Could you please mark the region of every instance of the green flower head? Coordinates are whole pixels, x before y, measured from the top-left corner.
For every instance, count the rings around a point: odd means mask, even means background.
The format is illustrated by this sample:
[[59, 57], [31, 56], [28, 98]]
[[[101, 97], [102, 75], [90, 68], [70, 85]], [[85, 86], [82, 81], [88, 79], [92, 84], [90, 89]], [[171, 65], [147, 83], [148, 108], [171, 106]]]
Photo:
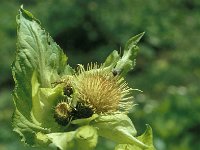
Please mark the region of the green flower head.
[[13, 116], [13, 123], [14, 131], [18, 133], [21, 137], [22, 141], [31, 146], [44, 147], [48, 147], [48, 149], [75, 150], [94, 150], [97, 144], [99, 136], [106, 138], [115, 142], [116, 144], [115, 150], [141, 150], [145, 149], [150, 150], [154, 149], [152, 142], [152, 131], [149, 124], [145, 133], [140, 136], [136, 136], [136, 131], [132, 122], [127, 115], [130, 110], [133, 106], [133, 98], [131, 94], [132, 89], [129, 87], [124, 78], [128, 72], [134, 68], [135, 60], [138, 50], [137, 44], [142, 37], [144, 33], [139, 34], [131, 38], [126, 44], [122, 56], [117, 51], [113, 51], [102, 64], [90, 63], [85, 67], [79, 64], [76, 70], [72, 68], [67, 64], [67, 57], [62, 50], [53, 40], [45, 30], [41, 26], [39, 21], [29, 12], [25, 9], [21, 8], [17, 17], [17, 47], [16, 58], [12, 66], [12, 71], [15, 84], [15, 88], [13, 94], [13, 98], [15, 106], [15, 110]]

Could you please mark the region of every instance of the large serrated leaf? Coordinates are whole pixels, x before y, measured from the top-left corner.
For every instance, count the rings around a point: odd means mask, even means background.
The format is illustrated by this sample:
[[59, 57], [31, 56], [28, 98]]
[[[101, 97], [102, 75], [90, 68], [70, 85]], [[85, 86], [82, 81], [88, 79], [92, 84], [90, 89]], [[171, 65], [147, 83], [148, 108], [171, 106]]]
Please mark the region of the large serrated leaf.
[[[41, 107], [41, 101], [39, 93], [39, 88], [47, 88], [51, 87], [51, 83], [59, 79], [63, 74], [71, 73], [65, 71], [70, 71], [70, 67], [66, 64], [67, 58], [61, 49], [53, 40], [44, 29], [42, 29], [38, 20], [29, 12], [21, 8], [17, 17], [17, 45], [16, 58], [12, 65], [12, 72], [15, 83], [15, 88], [13, 94], [13, 98], [16, 109], [13, 116], [13, 121], [14, 131], [15, 131], [22, 135], [23, 138], [29, 133], [24, 131], [30, 131], [29, 136], [33, 134], [40, 129], [42, 130], [41, 121], [44, 117], [41, 112], [45, 110]], [[27, 137], [23, 140], [32, 145], [35, 141], [29, 140], [27, 141]], [[34, 126], [35, 126], [41, 127], [37, 130]], [[26, 125], [28, 120], [29, 124], [27, 127]], [[52, 109], [51, 105], [48, 109]], [[19, 117], [19, 120], [15, 119]], [[19, 121], [21, 120], [27, 120], [25, 121]], [[24, 126], [27, 129], [23, 129]]]
[[41, 132], [46, 133], [51, 132], [48, 129], [40, 127], [40, 126], [31, 122], [20, 113], [19, 110], [16, 109], [13, 115], [13, 123], [14, 131], [18, 133], [21, 137], [21, 141], [25, 142], [26, 144], [35, 145], [35, 133], [40, 131]]
[[[65, 66], [66, 66], [67, 57], [66, 57], [61, 49], [53, 40], [44, 29], [42, 29], [40, 25], [36, 19], [29, 13], [23, 9], [21, 7], [20, 12], [20, 13], [17, 17], [18, 30], [17, 35], [18, 36], [17, 43], [17, 61], [19, 62], [19, 66], [14, 67], [20, 71], [22, 71], [31, 73], [35, 70], [37, 71], [39, 83], [41, 84], [41, 87], [50, 87], [51, 83], [51, 82], [55, 81], [62, 72], [63, 71]], [[30, 76], [26, 75], [26, 78], [30, 78]]]

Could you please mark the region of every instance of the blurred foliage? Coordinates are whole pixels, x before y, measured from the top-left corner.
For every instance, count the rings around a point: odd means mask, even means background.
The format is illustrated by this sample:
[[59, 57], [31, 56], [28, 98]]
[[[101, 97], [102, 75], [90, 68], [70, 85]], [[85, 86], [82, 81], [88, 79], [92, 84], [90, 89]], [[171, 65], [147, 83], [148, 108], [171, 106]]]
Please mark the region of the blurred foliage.
[[[43, 0], [1, 0], [0, 12], [0, 79], [0, 150], [6, 150], [31, 149], [26, 147], [19, 141], [19, 137], [12, 131], [11, 119], [13, 110], [12, 98], [13, 82], [11, 75], [10, 65], [14, 59], [16, 46], [16, 27], [15, 18], [21, 4], [41, 20], [43, 26], [52, 36], [68, 55], [70, 64], [74, 66], [78, 63], [97, 62], [102, 62], [113, 49], [121, 50], [121, 48], [130, 37], [139, 33], [145, 31], [146, 33], [140, 44], [141, 49], [137, 58], [137, 65], [134, 71], [130, 72], [127, 79], [131, 87], [141, 89], [144, 93], [134, 92], [135, 100], [137, 104], [129, 116], [135, 120], [136, 127], [140, 134], [145, 128], [144, 124], [147, 123], [152, 126], [155, 138], [154, 142], [158, 150], [195, 150], [200, 149], [200, 145], [198, 137], [200, 133], [200, 85], [200, 55], [199, 51], [200, 47], [199, 37], [200, 33], [200, 0], [151, 0], [122, 0], [108, 1], [76, 0], [72, 1], [68, 0], [51, 0], [47, 1]], [[100, 139], [97, 150], [109, 149], [113, 149], [113, 143]]]

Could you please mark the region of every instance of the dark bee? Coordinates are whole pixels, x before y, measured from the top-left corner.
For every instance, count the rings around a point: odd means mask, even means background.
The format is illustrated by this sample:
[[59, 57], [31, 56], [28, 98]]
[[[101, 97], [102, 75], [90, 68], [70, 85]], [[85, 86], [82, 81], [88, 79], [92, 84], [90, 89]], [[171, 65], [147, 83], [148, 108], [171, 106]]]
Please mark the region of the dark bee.
[[60, 104], [59, 102], [55, 108], [54, 117], [56, 122], [61, 125], [64, 126], [68, 125], [72, 120], [78, 119], [87, 118], [91, 117], [94, 113], [94, 111], [88, 106], [87, 106], [80, 102], [77, 103], [76, 107], [72, 107], [68, 102], [60, 102]]
[[65, 95], [69, 97], [73, 94], [73, 88], [71, 86], [67, 85], [68, 86], [65, 86], [63, 90], [64, 94]]
[[94, 113], [94, 111], [88, 106], [87, 106], [80, 102], [78, 102], [76, 106], [72, 111], [73, 120], [78, 119], [87, 118], [91, 117]]

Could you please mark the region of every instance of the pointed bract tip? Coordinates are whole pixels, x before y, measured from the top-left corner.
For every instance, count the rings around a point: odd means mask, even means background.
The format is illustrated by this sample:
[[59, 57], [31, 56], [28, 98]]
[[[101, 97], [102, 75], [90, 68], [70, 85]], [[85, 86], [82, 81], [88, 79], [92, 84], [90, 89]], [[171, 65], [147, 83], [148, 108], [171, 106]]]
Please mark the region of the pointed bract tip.
[[137, 44], [141, 39], [145, 33], [146, 32], [141, 32], [143, 33], [137, 34], [137, 35], [133, 37], [128, 40], [125, 46], [125, 50], [131, 48], [136, 45], [137, 45]]
[[146, 32], [141, 32], [143, 33], [138, 34], [135, 36], [133, 37], [138, 40], [135, 41], [138, 43], [144, 35], [145, 33]]

